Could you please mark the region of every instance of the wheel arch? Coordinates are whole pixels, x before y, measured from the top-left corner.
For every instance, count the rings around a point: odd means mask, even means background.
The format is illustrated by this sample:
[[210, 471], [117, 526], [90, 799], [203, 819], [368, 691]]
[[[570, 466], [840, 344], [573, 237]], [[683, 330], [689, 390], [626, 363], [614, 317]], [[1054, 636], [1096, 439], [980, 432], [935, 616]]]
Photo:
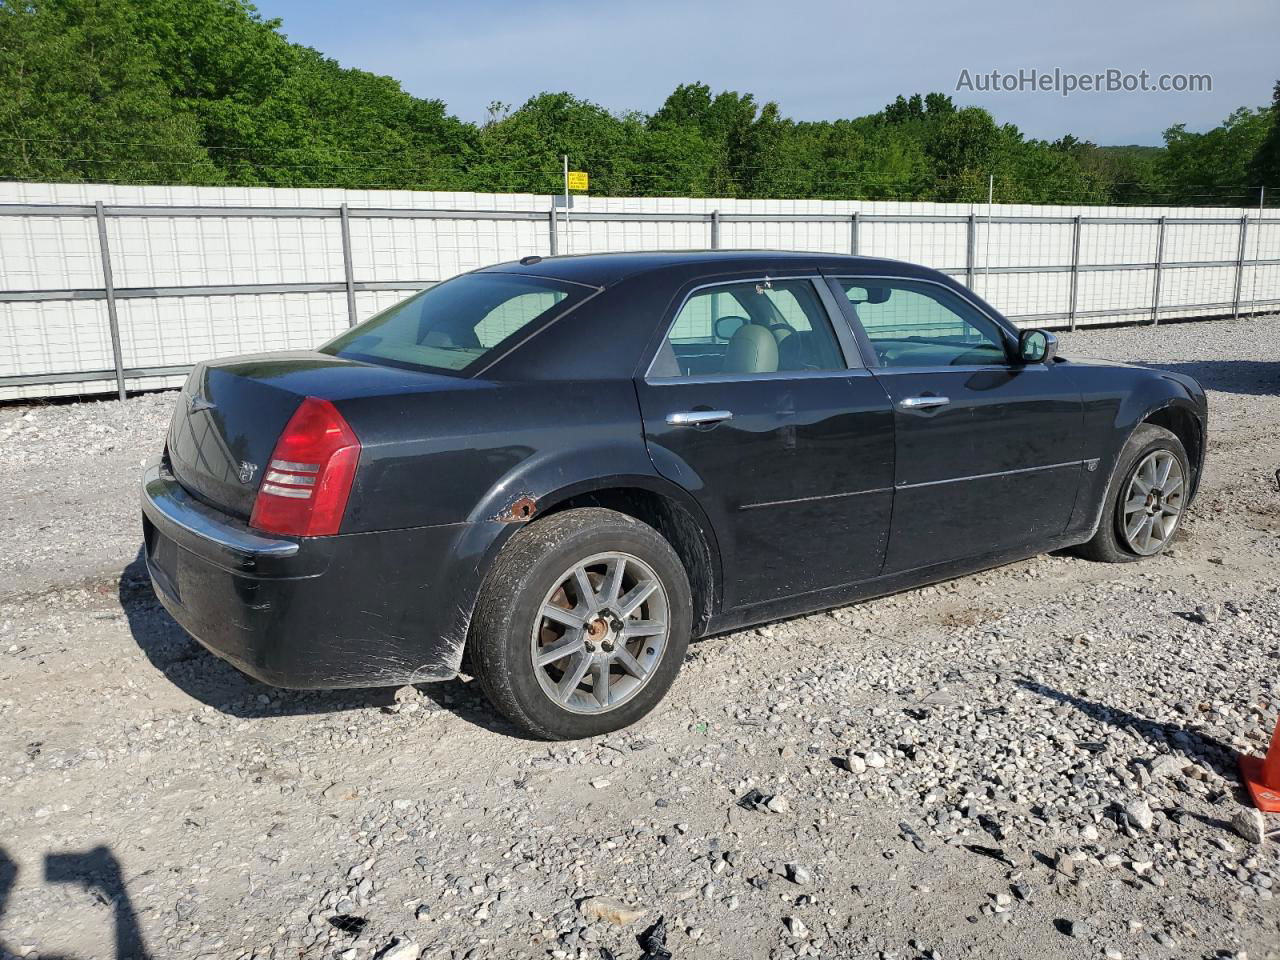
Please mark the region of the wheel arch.
[[579, 507], [599, 507], [614, 510], [647, 524], [657, 530], [675, 550], [688, 576], [694, 603], [693, 616], [693, 636], [701, 636], [718, 607], [722, 581], [719, 553], [710, 523], [699, 506], [679, 488], [652, 477], [619, 477], [563, 490], [541, 499], [537, 513], [529, 522], [536, 523], [544, 517]]
[[1105, 514], [1119, 471], [1121, 454], [1136, 431], [1144, 425], [1149, 424], [1171, 430], [1184, 445], [1192, 471], [1192, 489], [1188, 504], [1193, 500], [1198, 488], [1202, 470], [1205, 442], [1204, 427], [1191, 400], [1177, 397], [1165, 397], [1138, 410], [1130, 409], [1129, 415], [1118, 418], [1118, 439], [1113, 452], [1105, 458], [1106, 479], [1096, 500], [1091, 508], [1092, 520], [1087, 530], [1086, 540], [1092, 538], [1097, 532]]
[[1149, 412], [1142, 421], [1168, 430], [1178, 437], [1186, 451], [1188, 460], [1193, 472], [1192, 485], [1194, 490], [1198, 489], [1204, 457], [1204, 432], [1199, 419], [1194, 412], [1182, 405], [1171, 401]]
[[[477, 559], [473, 604], [500, 551], [515, 533], [546, 518], [578, 507], [592, 506], [615, 510], [652, 526], [671, 544], [688, 575], [693, 601], [692, 636], [704, 635], [722, 596], [722, 567], [714, 531], [701, 507], [682, 489], [657, 476], [622, 475], [575, 483], [538, 496], [524, 495], [510, 502], [502, 517], [481, 525], [497, 532]], [[464, 623], [465, 638], [458, 653], [459, 665], [465, 670], [469, 655], [471, 610], [468, 606]]]

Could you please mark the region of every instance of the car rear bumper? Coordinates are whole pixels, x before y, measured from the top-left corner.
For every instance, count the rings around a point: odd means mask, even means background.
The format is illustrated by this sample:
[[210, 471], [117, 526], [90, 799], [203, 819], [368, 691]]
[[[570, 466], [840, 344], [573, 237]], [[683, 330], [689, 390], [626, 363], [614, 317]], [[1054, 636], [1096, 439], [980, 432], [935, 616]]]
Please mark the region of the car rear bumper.
[[390, 685], [451, 678], [457, 674], [489, 533], [484, 524], [463, 523], [393, 531], [300, 539], [263, 536], [241, 521], [193, 498], [157, 459], [146, 467], [142, 483], [142, 508], [147, 568], [157, 597], [178, 623], [209, 650], [264, 683], [291, 688], [325, 688]]

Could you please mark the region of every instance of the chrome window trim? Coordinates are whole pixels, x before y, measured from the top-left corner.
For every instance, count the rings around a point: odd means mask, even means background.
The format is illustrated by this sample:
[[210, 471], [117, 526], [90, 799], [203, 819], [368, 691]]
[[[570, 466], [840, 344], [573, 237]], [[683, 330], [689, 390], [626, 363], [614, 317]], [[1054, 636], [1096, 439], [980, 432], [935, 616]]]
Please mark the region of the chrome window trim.
[[1011, 364], [1002, 365], [998, 364], [972, 365], [944, 365], [903, 367], [881, 367], [876, 369], [876, 375], [881, 377], [902, 374], [936, 373], [945, 372], [957, 373], [964, 372], [1021, 372], [1032, 369], [1049, 370], [1050, 366], [1039, 363], [1030, 363], [1025, 365]]
[[676, 376], [645, 378], [645, 384], [652, 386], [658, 386], [680, 384], [700, 384], [808, 379], [848, 378], [852, 376], [872, 376], [864, 367], [829, 370], [779, 371], [770, 373], [706, 374], [695, 376]]
[[[768, 274], [707, 282], [691, 288], [678, 305], [664, 329], [642, 377], [643, 382], [652, 385], [667, 385], [677, 383], [712, 382], [727, 382], [746, 380], [790, 379], [818, 375], [846, 375], [850, 372], [866, 368], [855, 344], [847, 343], [837, 322], [844, 314], [833, 315], [831, 311], [834, 299], [821, 274], [809, 274], [774, 276]], [[815, 371], [778, 371], [774, 373], [750, 374], [705, 374], [697, 376], [651, 377], [652, 369], [662, 348], [681, 313], [690, 300], [701, 292], [716, 287], [724, 287], [763, 282], [784, 282], [788, 281], [807, 281], [814, 287], [814, 291], [831, 327], [831, 332], [845, 364], [843, 368]], [[824, 289], [831, 299], [823, 298]]]
[[[1005, 345], [1007, 361], [1005, 365], [992, 365], [999, 369], [1006, 369], [1024, 366], [1015, 362], [1009, 352], [1011, 339], [1015, 344], [1018, 338], [1018, 329], [1004, 318], [986, 309], [977, 302], [966, 292], [961, 292], [946, 284], [933, 279], [895, 275], [848, 273], [828, 273], [827, 278], [837, 281], [844, 279], [855, 280], [874, 280], [895, 281], [901, 283], [920, 283], [934, 285], [960, 298], [993, 323], [1007, 336]], [[878, 356], [867, 359], [875, 360], [877, 371], [892, 369], [905, 370], [909, 368], [887, 368], [880, 364]], [[870, 339], [858, 317], [858, 323], [863, 335], [869, 343]], [[976, 367], [964, 367], [948, 366], [941, 369], [976, 369]], [[856, 306], [854, 312], [856, 317]]]

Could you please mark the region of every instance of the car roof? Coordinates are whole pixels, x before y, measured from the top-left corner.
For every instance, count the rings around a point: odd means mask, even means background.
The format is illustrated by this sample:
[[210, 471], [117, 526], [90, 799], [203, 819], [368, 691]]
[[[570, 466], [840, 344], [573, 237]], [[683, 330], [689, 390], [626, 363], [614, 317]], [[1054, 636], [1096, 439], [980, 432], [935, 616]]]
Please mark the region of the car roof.
[[736, 270], [805, 269], [847, 270], [859, 273], [884, 272], [903, 277], [935, 275], [933, 270], [904, 261], [816, 252], [754, 250], [676, 250], [533, 257], [506, 262], [483, 268], [482, 272], [504, 272], [546, 277], [607, 288], [625, 279], [648, 273], [691, 267], [703, 267], [713, 274]]

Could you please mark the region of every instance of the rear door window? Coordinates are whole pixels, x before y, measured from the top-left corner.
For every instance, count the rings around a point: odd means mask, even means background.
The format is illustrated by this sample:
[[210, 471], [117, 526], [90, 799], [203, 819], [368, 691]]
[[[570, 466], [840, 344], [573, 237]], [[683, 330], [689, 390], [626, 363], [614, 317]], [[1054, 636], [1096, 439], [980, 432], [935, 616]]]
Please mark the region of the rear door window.
[[742, 375], [846, 369], [846, 364], [824, 306], [811, 280], [762, 280], [725, 284], [694, 291], [679, 310], [648, 374], [652, 377]]

